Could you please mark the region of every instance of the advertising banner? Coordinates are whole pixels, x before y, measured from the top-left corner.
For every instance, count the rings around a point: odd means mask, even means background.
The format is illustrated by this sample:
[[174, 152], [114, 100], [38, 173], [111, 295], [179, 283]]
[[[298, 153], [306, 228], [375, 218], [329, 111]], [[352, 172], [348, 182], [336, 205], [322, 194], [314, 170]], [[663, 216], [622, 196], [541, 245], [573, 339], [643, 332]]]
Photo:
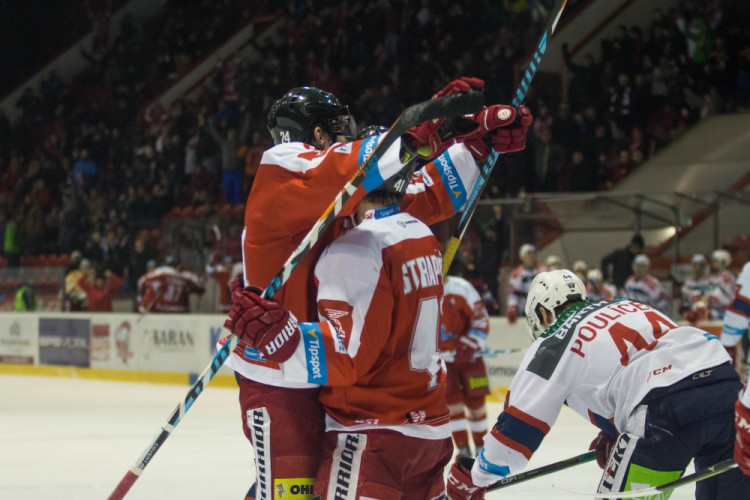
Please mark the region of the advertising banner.
[[39, 362], [43, 364], [85, 367], [90, 367], [89, 351], [90, 347], [90, 321], [86, 319], [55, 317], [41, 317], [39, 321]]
[[38, 348], [38, 316], [29, 314], [19, 313], [13, 313], [5, 316], [0, 324], [0, 363], [19, 364], [35, 364], [37, 360]]
[[527, 349], [531, 342], [531, 338], [526, 330], [525, 319], [521, 318], [516, 324], [510, 325], [505, 317], [490, 317], [490, 332], [488, 336], [486, 349], [483, 355], [488, 374], [489, 381], [493, 394], [501, 398], [503, 391], [508, 388]]

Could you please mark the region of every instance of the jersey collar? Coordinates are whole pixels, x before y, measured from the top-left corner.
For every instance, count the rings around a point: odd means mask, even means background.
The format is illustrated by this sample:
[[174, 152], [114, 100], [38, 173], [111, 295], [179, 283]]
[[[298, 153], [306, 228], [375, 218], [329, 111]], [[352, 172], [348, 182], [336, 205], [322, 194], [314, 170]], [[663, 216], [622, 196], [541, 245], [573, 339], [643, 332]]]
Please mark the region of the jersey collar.
[[550, 336], [555, 332], [574, 314], [581, 309], [594, 303], [587, 301], [582, 301], [569, 307], [559, 314], [555, 322], [546, 329], [539, 337], [542, 338], [546, 338]]
[[400, 213], [401, 211], [398, 204], [393, 204], [388, 206], [376, 209], [372, 209], [365, 212], [363, 220], [384, 218], [393, 215]]

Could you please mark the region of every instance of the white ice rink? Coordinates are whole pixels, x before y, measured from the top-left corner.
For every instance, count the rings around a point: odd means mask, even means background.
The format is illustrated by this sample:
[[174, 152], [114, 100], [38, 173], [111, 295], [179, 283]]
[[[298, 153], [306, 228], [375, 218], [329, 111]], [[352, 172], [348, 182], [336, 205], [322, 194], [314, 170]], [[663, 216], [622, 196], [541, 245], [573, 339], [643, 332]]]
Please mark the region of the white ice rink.
[[[101, 500], [105, 498], [160, 430], [174, 408], [185, 396], [188, 387], [43, 377], [0, 376], [0, 500], [30, 499]], [[252, 452], [241, 431], [236, 390], [209, 386], [200, 397], [151, 461], [128, 495], [127, 499], [242, 499], [251, 481]], [[593, 463], [588, 463], [487, 494], [489, 499], [512, 498], [530, 500], [584, 499], [588, 497], [567, 492], [560, 488], [594, 493], [598, 482], [600, 469]], [[565, 407], [560, 418], [531, 461], [529, 469], [584, 453], [596, 433], [594, 428]], [[676, 490], [671, 499], [676, 500], [694, 498], [692, 485]], [[500, 404], [490, 402], [489, 413], [493, 422], [500, 409]]]

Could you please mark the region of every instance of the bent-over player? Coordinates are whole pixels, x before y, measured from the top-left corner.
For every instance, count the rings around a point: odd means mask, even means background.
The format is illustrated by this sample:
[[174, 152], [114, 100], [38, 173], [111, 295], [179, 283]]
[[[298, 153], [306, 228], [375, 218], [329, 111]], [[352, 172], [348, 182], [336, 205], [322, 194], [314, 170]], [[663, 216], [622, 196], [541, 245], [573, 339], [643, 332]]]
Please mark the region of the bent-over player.
[[[597, 453], [597, 461], [604, 470], [598, 489], [599, 493], [627, 491], [641, 487], [660, 485], [680, 477], [692, 459], [698, 470], [732, 457], [735, 435], [733, 426], [734, 406], [741, 384], [722, 345], [715, 336], [692, 326], [678, 326], [668, 317], [651, 307], [628, 299], [618, 299], [593, 303], [586, 300], [584, 284], [570, 270], [539, 273], [532, 283], [526, 308], [528, 322], [534, 340], [511, 384], [505, 406], [470, 471], [466, 459], [461, 459], [452, 466], [448, 486], [449, 498], [484, 498], [483, 488], [523, 468], [539, 446], [565, 404], [601, 429], [591, 446]], [[750, 499], [750, 479], [735, 469], [696, 483], [696, 499]]]

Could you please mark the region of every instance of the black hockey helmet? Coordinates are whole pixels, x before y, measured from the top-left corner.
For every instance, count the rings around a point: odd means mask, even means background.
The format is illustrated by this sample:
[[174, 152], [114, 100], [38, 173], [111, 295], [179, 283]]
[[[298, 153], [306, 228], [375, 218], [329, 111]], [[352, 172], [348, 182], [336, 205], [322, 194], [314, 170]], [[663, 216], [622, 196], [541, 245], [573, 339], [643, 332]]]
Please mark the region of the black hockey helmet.
[[341, 135], [352, 141], [357, 137], [357, 127], [354, 119], [349, 112], [348, 107], [342, 104], [336, 96], [314, 87], [298, 87], [292, 89], [272, 105], [267, 118], [267, 126], [271, 134], [274, 144], [289, 142], [301, 142], [312, 144], [312, 133], [315, 126], [321, 126], [332, 138]]
[[360, 130], [358, 134], [358, 139], [363, 139], [377, 135], [381, 135], [385, 133], [389, 130], [387, 127], [383, 126], [374, 125], [370, 125]]

